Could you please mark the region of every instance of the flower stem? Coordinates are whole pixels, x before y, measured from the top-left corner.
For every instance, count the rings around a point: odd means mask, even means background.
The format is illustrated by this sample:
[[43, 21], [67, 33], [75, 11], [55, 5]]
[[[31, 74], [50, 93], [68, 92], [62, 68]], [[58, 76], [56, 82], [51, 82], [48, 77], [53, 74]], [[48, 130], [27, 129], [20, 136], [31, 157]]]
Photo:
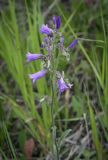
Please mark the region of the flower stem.
[[51, 87], [52, 91], [52, 96], [51, 107], [51, 111], [52, 125], [52, 146], [53, 156], [53, 160], [59, 160], [59, 156], [57, 143], [56, 138], [56, 128], [54, 114], [54, 106], [55, 92], [54, 86], [55, 84], [55, 78], [54, 74], [55, 76], [54, 64], [54, 60], [52, 57], [52, 70], [51, 79], [51, 83], [52, 89]]

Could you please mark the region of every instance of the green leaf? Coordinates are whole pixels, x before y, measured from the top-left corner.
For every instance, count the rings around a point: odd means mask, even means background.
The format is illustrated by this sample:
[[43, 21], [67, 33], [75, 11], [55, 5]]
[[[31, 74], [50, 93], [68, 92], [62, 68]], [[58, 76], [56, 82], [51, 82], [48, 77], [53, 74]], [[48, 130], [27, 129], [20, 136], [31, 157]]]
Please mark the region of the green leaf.
[[98, 159], [98, 160], [102, 160], [102, 148], [99, 140], [97, 128], [95, 120], [95, 118], [92, 107], [90, 106], [89, 105], [90, 119], [92, 131], [92, 135], [93, 141], [95, 145], [97, 153]]

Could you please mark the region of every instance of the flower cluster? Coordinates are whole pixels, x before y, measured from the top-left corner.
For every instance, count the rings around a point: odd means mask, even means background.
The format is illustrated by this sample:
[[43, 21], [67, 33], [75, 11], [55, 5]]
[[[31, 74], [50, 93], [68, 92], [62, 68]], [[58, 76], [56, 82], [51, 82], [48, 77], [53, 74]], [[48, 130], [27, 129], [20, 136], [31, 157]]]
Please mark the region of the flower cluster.
[[[56, 17], [57, 16], [53, 16], [53, 20], [52, 18], [53, 24], [51, 29], [47, 24], [43, 24], [40, 29], [40, 33], [45, 35], [43, 42], [41, 46], [41, 48], [48, 50], [46, 55], [41, 54], [43, 53], [35, 54], [31, 53], [27, 53], [26, 58], [27, 58], [27, 62], [31, 62], [32, 61], [41, 59], [41, 60], [43, 63], [43, 68], [42, 70], [38, 72], [33, 74], [29, 74], [29, 78], [32, 79], [33, 83], [39, 79], [45, 76], [48, 71], [51, 71], [52, 67], [52, 60], [55, 56], [54, 55], [54, 51], [56, 48], [59, 49], [59, 54], [60, 54], [64, 55], [67, 59], [68, 61], [69, 54], [69, 50], [75, 46], [77, 44], [78, 40], [76, 38], [66, 49], [64, 46], [64, 38], [60, 32], [59, 31], [61, 24], [61, 20], [60, 16]], [[67, 90], [68, 89], [70, 89], [72, 85], [69, 85], [71, 84], [65, 82], [64, 78], [59, 72], [59, 76], [58, 77], [56, 73], [57, 82], [60, 94]], [[57, 62], [55, 61], [54, 61], [55, 63]], [[57, 57], [56, 58], [57, 60]]]

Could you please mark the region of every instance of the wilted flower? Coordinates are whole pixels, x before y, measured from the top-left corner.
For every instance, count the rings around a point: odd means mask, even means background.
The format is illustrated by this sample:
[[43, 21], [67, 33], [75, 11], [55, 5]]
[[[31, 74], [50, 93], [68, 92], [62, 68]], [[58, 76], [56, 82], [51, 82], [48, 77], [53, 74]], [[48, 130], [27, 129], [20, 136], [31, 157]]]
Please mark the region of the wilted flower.
[[39, 59], [44, 55], [40, 54], [33, 54], [29, 52], [26, 54], [27, 62], [33, 61]]
[[38, 72], [33, 74], [29, 74], [29, 78], [32, 79], [33, 83], [39, 79], [43, 77], [44, 77], [47, 72], [47, 70], [43, 69], [45, 70], [42, 70]]
[[53, 22], [56, 27], [56, 29], [59, 29], [61, 24], [61, 20], [60, 16], [56, 17], [57, 16], [53, 16]]
[[40, 29], [40, 32], [43, 34], [51, 35], [53, 32], [53, 30], [52, 29], [47, 26], [49, 25], [45, 25], [43, 24]]
[[60, 94], [66, 90], [70, 88], [71, 88], [71, 87], [70, 83], [69, 85], [65, 83], [62, 77], [58, 80], [58, 85]]
[[67, 47], [69, 48], [73, 48], [78, 42], [78, 40], [76, 39]]

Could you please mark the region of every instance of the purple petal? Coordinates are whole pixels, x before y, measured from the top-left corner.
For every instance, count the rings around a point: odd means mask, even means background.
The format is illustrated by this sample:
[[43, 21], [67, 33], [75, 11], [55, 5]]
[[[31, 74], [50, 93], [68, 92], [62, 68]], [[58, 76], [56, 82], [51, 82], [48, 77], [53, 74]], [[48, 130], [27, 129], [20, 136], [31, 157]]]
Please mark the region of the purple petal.
[[56, 17], [57, 16], [53, 16], [53, 22], [57, 30], [58, 29], [59, 29], [61, 24], [61, 20], [60, 16]]
[[78, 40], [76, 39], [67, 47], [69, 48], [73, 48], [78, 42]]
[[62, 77], [58, 80], [58, 85], [60, 94], [64, 92], [66, 90], [70, 88], [64, 81]]
[[56, 20], [56, 29], [59, 29], [61, 24], [61, 19], [59, 15]]
[[33, 74], [29, 74], [29, 78], [32, 79], [33, 83], [39, 79], [43, 77], [44, 77], [47, 72], [47, 70], [42, 70], [38, 72]]
[[33, 54], [29, 52], [28, 52], [26, 56], [27, 60], [27, 62], [33, 61], [39, 59], [44, 55], [40, 54]]
[[51, 35], [53, 32], [53, 30], [46, 25], [43, 24], [40, 29], [40, 32], [43, 34]]

